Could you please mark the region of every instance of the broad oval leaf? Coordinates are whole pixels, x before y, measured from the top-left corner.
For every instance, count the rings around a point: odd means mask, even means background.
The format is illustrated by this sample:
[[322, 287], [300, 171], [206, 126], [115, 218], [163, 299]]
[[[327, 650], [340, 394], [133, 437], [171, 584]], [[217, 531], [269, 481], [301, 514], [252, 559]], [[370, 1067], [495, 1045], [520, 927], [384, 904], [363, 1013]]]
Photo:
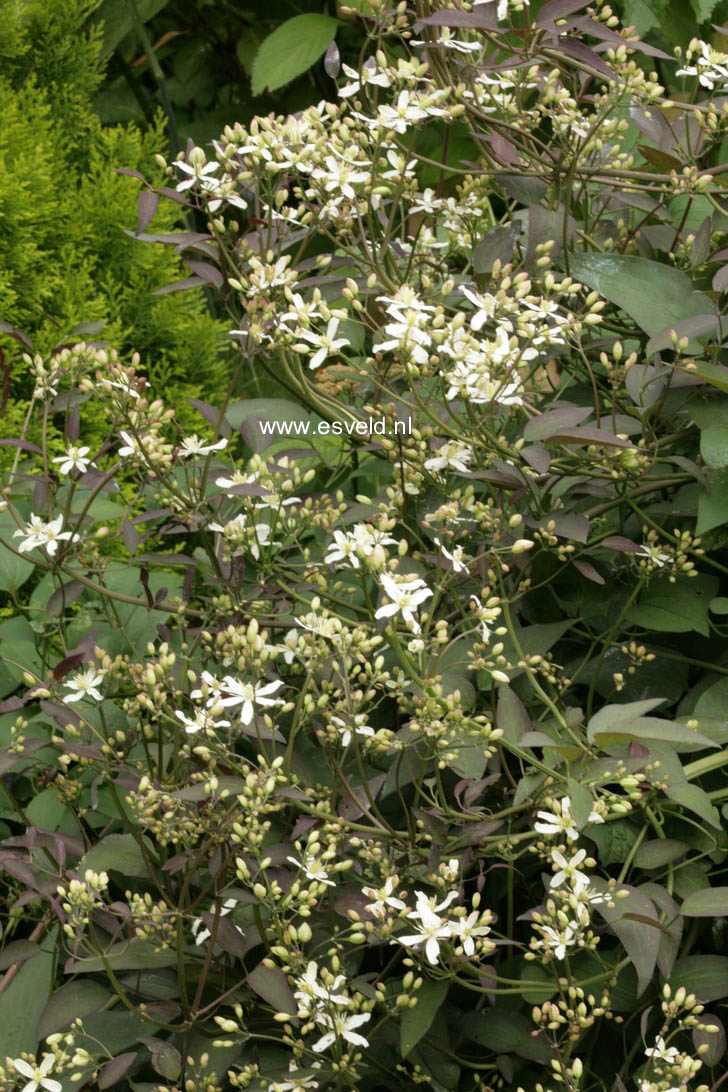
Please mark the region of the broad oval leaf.
[[87, 1016], [97, 1011], [107, 1002], [115, 996], [109, 989], [92, 980], [79, 980], [64, 985], [53, 993], [40, 1016], [37, 1027], [38, 1039], [44, 1039], [49, 1035], [66, 1027], [75, 1019]]
[[294, 16], [275, 29], [262, 43], [255, 57], [252, 68], [252, 89], [255, 96], [267, 91], [273, 91], [285, 85], [305, 72], [325, 53], [336, 33], [338, 25], [337, 20], [323, 14], [311, 13]]
[[682, 914], [689, 917], [721, 917], [728, 916], [728, 886], [712, 887], [693, 892], [683, 902], [680, 909]]
[[405, 1010], [400, 1021], [400, 1050], [402, 1057], [406, 1057], [427, 1032], [431, 1026], [438, 1010], [444, 1001], [448, 991], [449, 984], [447, 980], [426, 980], [416, 994], [418, 1004], [413, 1008]]

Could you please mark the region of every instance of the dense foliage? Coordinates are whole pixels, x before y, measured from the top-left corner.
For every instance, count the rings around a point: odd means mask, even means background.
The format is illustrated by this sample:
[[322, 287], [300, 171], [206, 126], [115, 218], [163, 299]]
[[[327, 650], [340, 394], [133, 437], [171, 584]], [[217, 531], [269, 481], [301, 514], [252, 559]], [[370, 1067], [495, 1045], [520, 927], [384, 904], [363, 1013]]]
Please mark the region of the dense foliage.
[[[366, 6], [361, 63], [352, 67], [326, 46], [326, 70], [339, 92], [300, 111], [229, 124], [210, 147], [190, 144], [163, 168], [125, 162], [138, 191], [138, 253], [178, 253], [223, 314], [237, 365], [222, 390], [195, 400], [199, 431], [191, 433], [144, 353], [128, 359], [92, 342], [25, 355], [37, 431], [10, 435], [0, 521], [0, 584], [14, 611], [0, 626], [0, 717], [4, 836], [0, 860], [7, 896], [0, 990], [0, 1056], [8, 1089], [361, 1090], [708, 1092], [723, 1084], [728, 966], [727, 804], [728, 376], [722, 339], [728, 228], [722, 147], [728, 128], [728, 57], [697, 38], [677, 59], [624, 27], [605, 3], [498, 3]], [[187, 217], [189, 230], [153, 231], [169, 204]], [[281, 397], [239, 398], [263, 382]]]
[[[230, 364], [223, 325], [212, 316], [201, 294], [153, 294], [189, 272], [178, 256], [163, 248], [143, 248], [125, 233], [136, 226], [136, 184], [114, 170], [121, 166], [144, 170], [151, 177], [161, 177], [154, 156], [165, 149], [164, 119], [159, 112], [145, 131], [129, 126], [102, 126], [91, 105], [106, 73], [100, 30], [88, 27], [96, 4], [87, 0], [28, 0], [4, 8], [0, 53], [0, 161], [4, 167], [0, 205], [0, 318], [4, 326], [42, 353], [80, 336], [97, 336], [122, 353], [141, 352], [151, 362], [150, 375], [167, 390], [173, 386], [179, 413], [186, 414], [185, 396], [212, 392], [226, 382]], [[3, 399], [5, 434], [21, 430], [33, 382], [11, 337], [0, 332], [5, 367], [12, 370], [14, 400]], [[183, 226], [180, 209], [170, 203], [160, 210], [155, 224], [163, 232]]]

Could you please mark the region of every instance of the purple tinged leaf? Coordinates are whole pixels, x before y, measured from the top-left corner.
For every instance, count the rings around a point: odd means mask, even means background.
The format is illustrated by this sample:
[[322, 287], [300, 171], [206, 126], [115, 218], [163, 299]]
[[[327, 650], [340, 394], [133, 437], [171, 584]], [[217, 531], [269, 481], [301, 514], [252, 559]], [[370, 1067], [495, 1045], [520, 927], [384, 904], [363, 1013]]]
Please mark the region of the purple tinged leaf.
[[193, 288], [204, 286], [205, 280], [197, 276], [192, 276], [154, 290], [151, 295], [161, 295], [168, 294], [179, 291], [184, 291]]
[[582, 559], [573, 559], [573, 566], [586, 578], [593, 582], [601, 585], [605, 585], [605, 580], [592, 564]]
[[332, 41], [326, 51], [324, 58], [324, 68], [327, 75], [333, 79], [338, 78], [341, 68], [340, 52], [335, 41]]
[[233, 429], [225, 417], [221, 415], [221, 410], [204, 401], [194, 398], [188, 398], [188, 402], [211, 424], [213, 428], [217, 429], [222, 437], [229, 439], [233, 434]]
[[100, 1072], [97, 1079], [98, 1088], [102, 1090], [112, 1088], [117, 1085], [120, 1080], [137, 1058], [137, 1052], [128, 1052], [118, 1056], [104, 1066]]
[[531, 441], [547, 439], [563, 429], [577, 425], [592, 413], [591, 407], [575, 406], [568, 406], [564, 405], [556, 409], [542, 414], [527, 423], [523, 432], [524, 438]]
[[81, 666], [89, 657], [87, 651], [79, 651], [65, 657], [57, 663], [53, 670], [53, 677], [55, 681], [60, 681], [72, 671]]
[[494, 153], [498, 161], [507, 166], [520, 166], [522, 161], [514, 145], [508, 140], [496, 131], [491, 131], [489, 138]]
[[616, 82], [617, 78], [615, 73], [600, 57], [595, 51], [591, 49], [578, 39], [560, 35], [551, 48], [595, 70], [612, 82]]
[[602, 547], [624, 553], [636, 553], [641, 552], [642, 546], [623, 536], [608, 536], [598, 544]]
[[185, 263], [201, 280], [219, 289], [223, 284], [224, 279], [219, 269], [210, 263], [195, 260], [188, 258], [184, 258]]
[[285, 1012], [292, 1016], [297, 1013], [297, 1006], [285, 974], [279, 968], [266, 966], [261, 962], [247, 977], [246, 982], [250, 988], [272, 1006], [276, 1012]]
[[145, 230], [157, 212], [159, 198], [155, 192], [148, 190], [144, 190], [139, 194], [138, 205], [137, 235]]
[[469, 12], [453, 9], [447, 9], [438, 11], [427, 17], [417, 21], [414, 25], [415, 32], [419, 33], [423, 26], [443, 26], [457, 28], [488, 29], [495, 30], [498, 26], [496, 3], [480, 4], [477, 11]]
[[31, 339], [25, 333], [4, 320], [0, 320], [0, 332], [6, 333], [17, 341], [30, 351], [34, 348]]
[[556, 20], [564, 18], [587, 7], [589, 0], [549, 0], [541, 8], [535, 21], [535, 25], [538, 27], [552, 28]]
[[29, 441], [16, 438], [0, 439], [0, 446], [9, 446], [29, 451], [35, 454], [42, 454], [42, 449], [36, 445]]
[[728, 291], [728, 264], [716, 272], [712, 281], [712, 286], [713, 290], [722, 294]]

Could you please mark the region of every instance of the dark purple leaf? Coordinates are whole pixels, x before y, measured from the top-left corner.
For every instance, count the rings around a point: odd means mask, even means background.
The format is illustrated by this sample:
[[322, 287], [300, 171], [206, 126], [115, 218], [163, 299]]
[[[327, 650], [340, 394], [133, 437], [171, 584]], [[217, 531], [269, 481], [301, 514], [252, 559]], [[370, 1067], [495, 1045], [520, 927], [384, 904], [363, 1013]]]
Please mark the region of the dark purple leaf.
[[126, 168], [114, 168], [112, 172], [133, 177], [145, 183], [146, 185], [146, 180], [142, 174], [137, 170]]
[[551, 48], [591, 68], [603, 75], [609, 80], [615, 82], [617, 78], [615, 72], [601, 59], [599, 55], [578, 39], [560, 35], [556, 41], [552, 44]]
[[9, 446], [29, 451], [36, 454], [42, 454], [42, 449], [29, 441], [16, 438], [0, 439], [0, 446]]
[[219, 269], [211, 263], [185, 258], [185, 264], [202, 280], [206, 283], [212, 284], [214, 287], [219, 288], [223, 285], [224, 279]]
[[294, 1016], [297, 1011], [297, 1006], [285, 974], [278, 968], [268, 967], [261, 963], [247, 976], [246, 982], [250, 988], [272, 1006], [276, 1012], [284, 1012]]
[[24, 702], [19, 698], [15, 696], [11, 696], [0, 703], [0, 715], [8, 713], [14, 712], [24, 707]]
[[501, 163], [507, 166], [520, 166], [522, 161], [514, 145], [499, 133], [494, 130], [489, 135], [489, 140], [496, 158]]
[[418, 34], [423, 26], [442, 26], [458, 28], [487, 29], [494, 30], [498, 28], [497, 11], [497, 3], [480, 4], [477, 11], [469, 12], [453, 9], [447, 9], [438, 11], [427, 17], [416, 22], [414, 26], [414, 31]]
[[[216, 931], [214, 932], [216, 944], [229, 954], [239, 959], [243, 958], [251, 946], [240, 929], [225, 917], [219, 916]], [[213, 935], [215, 915], [210, 912], [203, 912], [200, 916], [208, 930]]]
[[540, 444], [535, 444], [522, 448], [520, 453], [527, 463], [535, 469], [538, 473], [543, 474], [548, 472], [550, 465], [550, 455], [546, 447]]
[[728, 264], [717, 271], [712, 280], [712, 286], [713, 290], [722, 293], [728, 292]]
[[158, 295], [169, 294], [173, 292], [188, 290], [189, 289], [204, 286], [206, 282], [198, 276], [192, 276], [162, 287], [154, 291], [151, 295]]
[[122, 522], [121, 528], [124, 545], [130, 554], [134, 554], [141, 540], [140, 536], [130, 521], [125, 518]]
[[566, 428], [558, 431], [548, 438], [546, 442], [552, 441], [567, 444], [604, 444], [609, 446], [626, 447], [632, 446], [629, 442], [604, 429], [588, 426], [581, 428]]
[[589, 0], [549, 0], [541, 8], [535, 21], [537, 27], [553, 28], [554, 21], [568, 16], [587, 7]]
[[4, 320], [0, 320], [0, 331], [9, 335], [29, 350], [33, 350], [33, 344], [31, 340], [25, 333]]
[[501, 265], [508, 263], [513, 255], [518, 232], [515, 225], [499, 225], [487, 233], [474, 248], [472, 259], [473, 268], [476, 274], [490, 273], [496, 260], [500, 261]]
[[586, 14], [570, 22], [569, 26], [575, 28], [616, 46], [625, 45], [629, 48], [647, 55], [674, 62], [674, 58], [670, 55], [659, 49], [641, 41], [629, 42], [619, 34], [604, 25]]
[[70, 445], [75, 444], [79, 437], [80, 431], [80, 410], [78, 404], [74, 404], [71, 408], [66, 418], [64, 431], [66, 443]]
[[593, 582], [604, 585], [606, 581], [592, 564], [582, 559], [573, 559], [573, 566], [586, 578]]
[[614, 535], [616, 536], [608, 536], [598, 544], [602, 547], [624, 553], [636, 553], [641, 552], [642, 547], [634, 541], [622, 536]]
[[156, 243], [160, 243], [164, 245], [174, 245], [180, 250], [190, 246], [194, 246], [198, 243], [210, 240], [211, 236], [207, 234], [194, 232], [150, 233], [137, 233], [126, 229], [125, 234], [140, 241]]
[[97, 1079], [98, 1088], [103, 1090], [115, 1087], [129, 1068], [135, 1061], [137, 1056], [137, 1052], [128, 1052], [118, 1056], [104, 1066], [100, 1072]]
[[55, 681], [59, 681], [72, 671], [76, 669], [88, 659], [87, 653], [83, 651], [74, 653], [65, 657], [56, 664], [53, 671], [53, 677]]
[[339, 75], [341, 67], [340, 53], [335, 41], [332, 41], [326, 51], [324, 58], [324, 68], [327, 75], [335, 80]]
[[148, 608], [152, 609], [154, 605], [154, 600], [149, 585], [149, 571], [143, 567], [140, 570], [140, 581], [144, 590]]
[[41, 949], [39, 945], [27, 940], [18, 940], [11, 942], [4, 947], [0, 953], [0, 971], [4, 971], [10, 966], [24, 962], [41, 953]]
[[187, 398], [188, 402], [211, 424], [213, 428], [218, 430], [221, 436], [229, 439], [233, 434], [233, 430], [229, 423], [218, 408], [214, 407], [206, 402], [195, 398]]
[[144, 190], [139, 194], [138, 203], [138, 211], [137, 234], [143, 233], [153, 218], [158, 208], [158, 196], [155, 192], [148, 190]]
[[543, 440], [548, 438], [564, 428], [571, 427], [579, 424], [592, 413], [591, 407], [564, 405], [555, 410], [549, 411], [533, 419], [527, 423], [523, 431], [524, 438], [531, 440]]

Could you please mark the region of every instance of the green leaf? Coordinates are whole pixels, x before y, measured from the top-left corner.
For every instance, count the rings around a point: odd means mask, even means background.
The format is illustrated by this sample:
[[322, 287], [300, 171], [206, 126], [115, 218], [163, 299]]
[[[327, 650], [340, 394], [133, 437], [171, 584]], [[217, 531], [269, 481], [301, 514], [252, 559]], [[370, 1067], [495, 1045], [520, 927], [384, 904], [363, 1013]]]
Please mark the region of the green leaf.
[[176, 952], [172, 950], [156, 951], [151, 942], [134, 939], [130, 941], [126, 940], [112, 944], [103, 957], [97, 956], [75, 959], [68, 969], [68, 973], [94, 973], [106, 970], [106, 964], [113, 970], [145, 970], [175, 965], [177, 959]]
[[503, 731], [503, 738], [507, 741], [517, 745], [522, 737], [531, 728], [531, 722], [527, 712], [522, 702], [510, 687], [501, 684], [498, 688], [496, 715], [496, 726]]
[[652, 583], [642, 594], [638, 603], [631, 608], [626, 616], [629, 623], [662, 632], [680, 633], [695, 631], [707, 637], [710, 632], [708, 613], [709, 604], [718, 589], [719, 583], [716, 578], [699, 576], [693, 579], [679, 579], [673, 584], [660, 582]]
[[722, 615], [728, 614], [728, 598], [721, 597], [717, 597], [710, 602], [709, 607], [710, 612], [715, 614]]
[[98, 1010], [115, 995], [105, 987], [92, 980], [79, 980], [67, 984], [54, 992], [45, 1007], [38, 1021], [37, 1034], [39, 1039], [44, 1039], [49, 1035], [66, 1027], [75, 1019], [85, 1017]]
[[38, 1043], [36, 1028], [39, 1017], [46, 1005], [52, 985], [55, 966], [52, 938], [48, 937], [41, 954], [23, 965], [5, 992], [0, 995], [0, 1058], [16, 1057], [24, 1050], [34, 1053]]
[[707, 487], [700, 492], [698, 502], [698, 513], [696, 527], [696, 534], [701, 535], [714, 528], [722, 525], [728, 521], [728, 468], [710, 469], [707, 473]]
[[715, 955], [692, 955], [676, 961], [669, 981], [673, 992], [682, 985], [689, 992], [693, 993], [703, 1002], [709, 1002], [728, 996], [728, 957]]
[[652, 337], [683, 320], [698, 315], [714, 313], [714, 306], [709, 297], [695, 290], [692, 282], [686, 274], [667, 265], [638, 256], [610, 254], [587, 253], [573, 255], [570, 259], [570, 271], [572, 276], [596, 291], [627, 313], [645, 333]]
[[605, 868], [611, 864], [620, 863], [625, 861], [637, 838], [639, 832], [637, 827], [628, 820], [623, 818], [603, 824], [593, 824], [586, 827], [583, 833], [597, 844], [598, 850], [598, 858], [601, 865]]
[[3, 541], [13, 545], [17, 550], [18, 542], [13, 543], [13, 533], [18, 527], [8, 512], [0, 514], [0, 591], [15, 592], [27, 581], [34, 569], [34, 563], [28, 559], [19, 557], [4, 545]]
[[718, 811], [712, 804], [706, 792], [696, 785], [684, 782], [668, 784], [665, 788], [665, 795], [671, 800], [696, 814], [711, 826], [719, 830], [722, 826]]
[[728, 886], [705, 888], [688, 895], [683, 902], [680, 908], [682, 914], [688, 917], [719, 917], [728, 916]]
[[400, 1021], [400, 1049], [402, 1057], [406, 1057], [430, 1028], [437, 1012], [447, 995], [449, 984], [447, 980], [426, 980], [416, 994], [418, 1004], [413, 1008], [405, 1010]]
[[542, 1038], [532, 1038], [533, 1024], [520, 1013], [497, 1008], [491, 1008], [483, 1011], [469, 1013], [466, 1030], [469, 1038], [497, 1054], [513, 1053], [532, 1061], [548, 1062], [552, 1055], [548, 1045]]
[[139, 845], [131, 834], [109, 834], [90, 849], [77, 866], [81, 875], [87, 868], [97, 872], [112, 869], [125, 875], [148, 879], [149, 874]]
[[667, 864], [684, 856], [690, 848], [686, 844], [677, 840], [664, 838], [645, 842], [638, 850], [634, 859], [636, 865], [641, 868], [650, 870], [663, 867]]
[[256, 55], [252, 69], [252, 92], [257, 96], [268, 90], [273, 91], [283, 86], [308, 70], [324, 53], [336, 35], [338, 21], [326, 15], [313, 13], [294, 16], [275, 29], [262, 43]]
[[700, 437], [700, 450], [705, 463], [712, 468], [720, 468], [728, 466], [728, 429], [721, 427], [711, 427], [702, 431]]

